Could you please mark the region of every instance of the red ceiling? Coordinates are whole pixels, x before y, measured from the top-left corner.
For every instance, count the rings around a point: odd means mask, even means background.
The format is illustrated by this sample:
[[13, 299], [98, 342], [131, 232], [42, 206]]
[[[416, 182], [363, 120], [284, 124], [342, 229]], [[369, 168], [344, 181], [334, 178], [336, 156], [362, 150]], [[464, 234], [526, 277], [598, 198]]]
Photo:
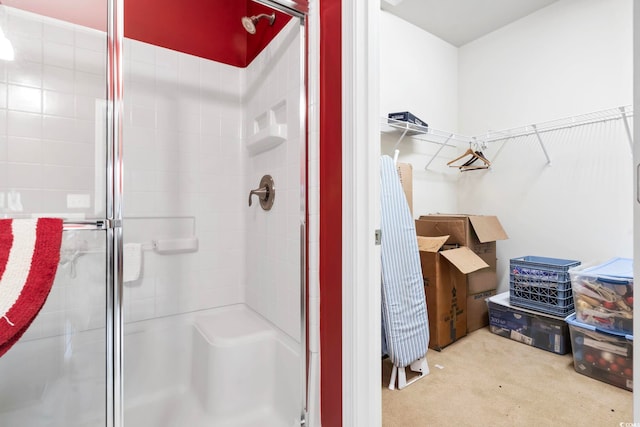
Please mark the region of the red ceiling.
[[267, 20], [261, 20], [257, 25], [257, 32], [253, 35], [247, 33], [242, 26], [241, 17], [273, 12], [270, 8], [250, 1], [208, 0], [190, 0], [186, 2], [177, 2], [173, 0], [126, 0], [125, 5], [125, 33], [126, 37], [239, 67], [246, 67], [284, 26], [292, 18], [277, 11], [274, 26], [269, 26]]
[[[257, 25], [258, 29], [255, 35], [248, 34], [244, 29], [241, 22], [241, 17], [273, 12], [270, 8], [247, 0], [240, 1], [218, 0], [190, 0], [186, 3], [173, 0], [125, 0], [124, 5], [124, 17], [125, 37], [239, 67], [246, 67], [275, 36], [292, 17], [277, 11], [274, 26], [269, 26], [267, 20], [261, 20]], [[105, 31], [107, 4], [106, 0], [58, 0], [54, 3], [40, 0], [1, 0], [2, 4]]]

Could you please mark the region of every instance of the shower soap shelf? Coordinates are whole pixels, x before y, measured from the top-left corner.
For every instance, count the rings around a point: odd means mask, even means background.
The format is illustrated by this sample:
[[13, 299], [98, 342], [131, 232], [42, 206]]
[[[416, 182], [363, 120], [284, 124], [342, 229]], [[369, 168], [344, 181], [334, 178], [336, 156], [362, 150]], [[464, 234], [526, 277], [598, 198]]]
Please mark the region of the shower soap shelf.
[[252, 134], [247, 137], [247, 148], [250, 154], [254, 155], [276, 147], [287, 139], [287, 125], [283, 123], [279, 123], [275, 109], [271, 109], [256, 118], [253, 123]]

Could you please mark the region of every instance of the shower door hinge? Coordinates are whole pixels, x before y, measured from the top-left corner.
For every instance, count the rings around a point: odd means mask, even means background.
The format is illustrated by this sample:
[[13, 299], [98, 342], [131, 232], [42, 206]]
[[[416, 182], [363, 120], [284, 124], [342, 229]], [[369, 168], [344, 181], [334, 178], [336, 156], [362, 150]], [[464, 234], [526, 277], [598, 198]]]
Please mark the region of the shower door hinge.
[[375, 232], [375, 245], [381, 245], [381, 231], [380, 229], [376, 229]]
[[105, 220], [101, 220], [97, 221], [98, 225], [98, 228], [105, 230], [111, 229], [118, 228], [122, 227], [122, 220], [118, 219], [103, 219]]

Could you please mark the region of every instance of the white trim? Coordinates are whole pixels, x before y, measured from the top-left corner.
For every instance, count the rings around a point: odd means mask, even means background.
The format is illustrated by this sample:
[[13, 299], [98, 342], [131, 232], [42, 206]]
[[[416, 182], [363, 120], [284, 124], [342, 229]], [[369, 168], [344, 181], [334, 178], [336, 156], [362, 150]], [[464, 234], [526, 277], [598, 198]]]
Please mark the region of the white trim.
[[380, 248], [375, 245], [374, 234], [380, 223], [380, 204], [379, 197], [380, 177], [379, 172], [380, 140], [378, 107], [379, 103], [378, 38], [379, 3], [366, 0], [342, 0], [342, 52], [343, 112], [342, 173], [343, 177], [342, 254], [342, 290], [343, 351], [342, 364], [343, 386], [343, 425], [351, 427], [373, 427], [381, 425], [381, 369]]
[[[639, 186], [640, 174], [640, 147], [638, 142], [640, 139], [640, 115], [634, 113], [633, 122], [634, 136], [633, 140], [636, 141], [633, 147], [634, 159], [634, 170], [633, 174], [634, 178], [634, 192], [633, 196], [634, 200], [634, 295], [640, 286], [640, 257], [637, 256], [640, 254], [640, 197], [638, 197], [640, 190]], [[634, 53], [634, 106], [640, 105], [640, 8], [637, 2], [634, 5], [633, 27], [634, 41], [633, 45]], [[636, 425], [640, 425], [640, 393], [636, 389], [633, 393], [633, 418]], [[640, 330], [640, 309], [638, 303], [634, 307], [634, 330]], [[640, 351], [634, 351], [633, 360], [633, 364], [636, 368], [640, 366]], [[634, 369], [633, 380], [636, 385], [640, 383], [640, 369]]]
[[319, 170], [319, 65], [320, 50], [319, 46], [320, 32], [319, 3], [313, 0], [310, 4], [310, 9], [307, 21], [308, 97], [307, 101], [308, 109], [307, 123], [308, 127], [308, 138], [307, 142], [308, 156], [308, 180], [307, 184], [308, 212], [308, 281], [308, 314], [307, 318], [309, 334], [308, 339], [308, 359], [309, 371], [307, 379], [307, 412], [306, 427], [320, 427], [320, 360], [319, 292], [319, 191], [320, 187]]

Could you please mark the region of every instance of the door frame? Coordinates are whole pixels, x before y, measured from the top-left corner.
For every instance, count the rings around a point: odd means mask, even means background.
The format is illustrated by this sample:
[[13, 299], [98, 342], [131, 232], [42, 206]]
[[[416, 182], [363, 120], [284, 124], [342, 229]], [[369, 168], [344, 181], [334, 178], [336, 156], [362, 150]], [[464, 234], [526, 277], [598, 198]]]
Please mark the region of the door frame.
[[380, 151], [378, 37], [379, 15], [379, 2], [364, 0], [342, 1], [342, 73], [343, 89], [342, 178], [343, 182], [342, 245], [342, 320], [343, 426], [381, 426], [381, 324], [380, 247], [375, 244], [375, 233], [380, 227], [380, 186], [379, 163]]

